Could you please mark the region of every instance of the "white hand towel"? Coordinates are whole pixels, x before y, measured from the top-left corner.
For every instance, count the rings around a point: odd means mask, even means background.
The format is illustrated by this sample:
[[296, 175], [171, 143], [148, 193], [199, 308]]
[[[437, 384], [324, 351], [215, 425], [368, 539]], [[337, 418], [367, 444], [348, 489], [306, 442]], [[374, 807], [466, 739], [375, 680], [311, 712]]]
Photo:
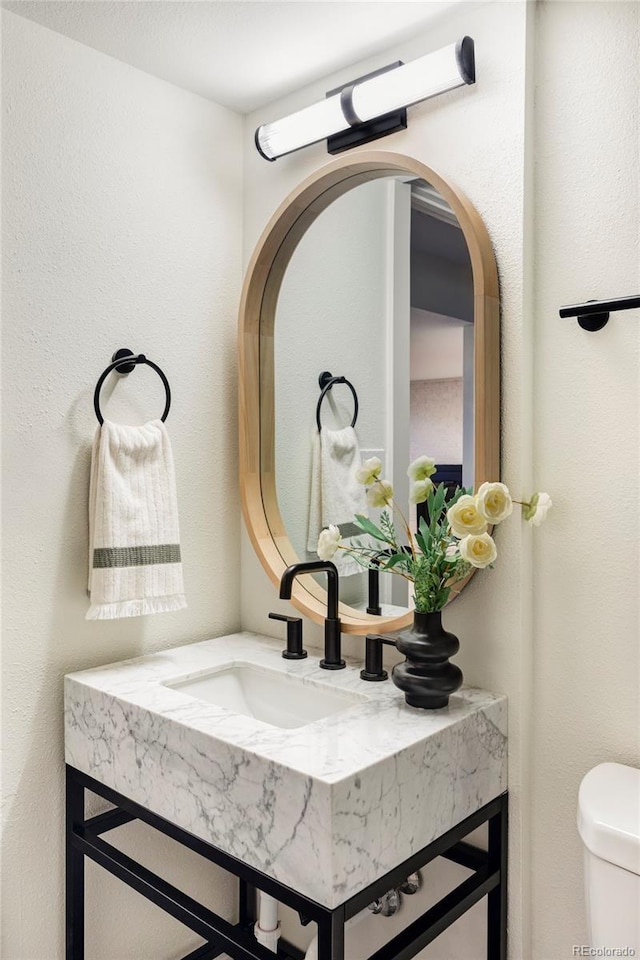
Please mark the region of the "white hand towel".
[[119, 425], [106, 420], [96, 432], [92, 452], [89, 504], [89, 589], [91, 604], [85, 619], [113, 619], [176, 610], [186, 607], [182, 573], [174, 463], [168, 434], [162, 420], [155, 420], [140, 426]]
[[[367, 514], [364, 486], [356, 480], [356, 472], [362, 464], [357, 437], [353, 426], [338, 430], [324, 429], [314, 437], [308, 538], [307, 549], [311, 554], [316, 555], [318, 537], [321, 530], [331, 524], [339, 526], [345, 544], [353, 536], [364, 536], [353, 523], [355, 514]], [[344, 577], [363, 572], [363, 568], [352, 558], [340, 551], [333, 557], [339, 573]]]

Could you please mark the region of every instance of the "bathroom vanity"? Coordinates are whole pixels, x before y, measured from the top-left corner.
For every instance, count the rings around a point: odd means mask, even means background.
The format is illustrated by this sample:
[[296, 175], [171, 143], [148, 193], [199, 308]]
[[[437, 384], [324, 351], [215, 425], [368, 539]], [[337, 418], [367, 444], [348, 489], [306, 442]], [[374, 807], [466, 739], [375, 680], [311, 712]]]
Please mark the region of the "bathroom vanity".
[[[317, 924], [319, 960], [344, 960], [344, 922], [434, 858], [443, 855], [474, 871], [470, 877], [375, 954], [375, 960], [410, 958], [481, 898], [488, 894], [488, 959], [501, 960], [506, 956], [506, 700], [476, 689], [463, 688], [444, 710], [428, 711], [408, 707], [401, 692], [389, 682], [372, 684], [360, 680], [360, 663], [348, 662], [346, 669], [327, 675], [316, 659], [284, 660], [278, 640], [242, 632], [74, 674], [65, 678], [65, 730], [67, 773], [67, 960], [84, 960], [84, 856], [90, 857], [202, 936], [206, 941], [188, 960], [206, 960], [220, 955], [265, 960], [274, 955], [252, 938], [255, 887], [269, 894]], [[133, 819], [141, 819], [239, 877], [239, 921], [234, 925], [217, 916], [107, 843], [102, 834]], [[116, 808], [86, 821], [84, 814], [85, 788], [114, 804]], [[466, 834], [488, 821], [488, 853], [462, 841]], [[301, 952], [280, 940], [280, 956], [300, 958]]]

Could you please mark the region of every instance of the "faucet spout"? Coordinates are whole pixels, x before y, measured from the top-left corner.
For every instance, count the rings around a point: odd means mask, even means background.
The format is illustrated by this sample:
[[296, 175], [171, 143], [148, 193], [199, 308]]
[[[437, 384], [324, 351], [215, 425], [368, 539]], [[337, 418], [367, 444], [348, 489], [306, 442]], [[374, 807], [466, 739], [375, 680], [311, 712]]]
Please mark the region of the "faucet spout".
[[281, 578], [279, 595], [281, 599], [291, 599], [293, 582], [297, 576], [310, 573], [321, 572], [326, 572], [328, 581], [327, 598], [327, 615], [325, 619], [325, 657], [320, 663], [321, 668], [332, 670], [341, 669], [346, 666], [345, 661], [341, 659], [341, 624], [338, 616], [339, 600], [339, 583], [337, 567], [330, 561], [317, 560], [292, 564], [284, 572]]
[[317, 572], [326, 572], [328, 579], [328, 601], [327, 618], [332, 619], [338, 619], [338, 601], [339, 585], [337, 567], [330, 561], [318, 560], [298, 563], [290, 565], [284, 572], [281, 578], [279, 595], [281, 599], [291, 599], [293, 581], [298, 575]]

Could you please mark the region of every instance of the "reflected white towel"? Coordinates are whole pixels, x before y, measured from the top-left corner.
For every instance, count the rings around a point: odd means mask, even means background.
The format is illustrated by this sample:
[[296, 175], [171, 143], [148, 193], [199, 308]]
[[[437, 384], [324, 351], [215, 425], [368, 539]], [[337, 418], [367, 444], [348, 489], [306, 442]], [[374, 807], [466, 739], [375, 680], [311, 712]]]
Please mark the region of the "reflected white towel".
[[[314, 436], [308, 538], [307, 549], [312, 555], [316, 555], [318, 537], [321, 530], [333, 523], [340, 528], [344, 539], [363, 534], [352, 524], [355, 514], [366, 514], [365, 487], [356, 480], [355, 474], [361, 465], [361, 459], [357, 437], [354, 428], [350, 426], [339, 430], [324, 429]], [[363, 568], [352, 558], [339, 551], [333, 559], [341, 576], [348, 576], [363, 572]]]
[[141, 426], [119, 425], [106, 420], [97, 430], [93, 445], [89, 497], [89, 589], [91, 604], [85, 619], [113, 619], [176, 610], [186, 607], [182, 573], [174, 463], [169, 438], [163, 421], [155, 420]]

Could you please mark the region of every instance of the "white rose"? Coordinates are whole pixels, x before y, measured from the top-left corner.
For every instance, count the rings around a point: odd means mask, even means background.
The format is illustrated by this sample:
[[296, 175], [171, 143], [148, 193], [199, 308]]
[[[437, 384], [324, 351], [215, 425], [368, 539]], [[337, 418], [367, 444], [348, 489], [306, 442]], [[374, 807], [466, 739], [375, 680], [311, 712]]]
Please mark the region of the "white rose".
[[373, 508], [384, 508], [392, 501], [393, 495], [393, 486], [387, 481], [381, 481], [379, 480], [372, 485], [368, 487], [366, 494], [366, 499], [369, 506]]
[[461, 540], [459, 545], [460, 553], [463, 559], [475, 567], [482, 569], [494, 562], [497, 556], [497, 551], [495, 543], [492, 538], [488, 533], [483, 533], [479, 535], [468, 535]]
[[409, 495], [409, 499], [411, 503], [418, 504], [426, 501], [430, 492], [433, 488], [433, 483], [429, 478], [423, 480], [417, 481], [411, 484]]
[[499, 482], [485, 482], [480, 487], [475, 496], [477, 507], [482, 516], [491, 524], [499, 523], [511, 514], [513, 509], [512, 499], [506, 485]]
[[412, 462], [408, 468], [407, 473], [410, 479], [417, 482], [427, 480], [436, 472], [435, 460], [425, 456], [421, 456]]
[[377, 457], [372, 457], [362, 462], [361, 467], [357, 470], [355, 475], [358, 482], [368, 487], [378, 479], [382, 468], [381, 460]]
[[447, 518], [454, 536], [460, 539], [470, 534], [474, 535], [485, 534], [487, 527], [487, 523], [479, 511], [474, 496], [464, 494], [447, 512]]
[[318, 538], [317, 551], [318, 557], [322, 560], [331, 560], [335, 554], [338, 548], [340, 542], [341, 536], [340, 530], [337, 526], [333, 524], [322, 530]]
[[540, 492], [533, 495], [529, 504], [523, 506], [523, 511], [524, 519], [528, 521], [533, 525], [538, 526], [543, 522], [552, 506], [552, 501], [549, 495], [544, 492]]

